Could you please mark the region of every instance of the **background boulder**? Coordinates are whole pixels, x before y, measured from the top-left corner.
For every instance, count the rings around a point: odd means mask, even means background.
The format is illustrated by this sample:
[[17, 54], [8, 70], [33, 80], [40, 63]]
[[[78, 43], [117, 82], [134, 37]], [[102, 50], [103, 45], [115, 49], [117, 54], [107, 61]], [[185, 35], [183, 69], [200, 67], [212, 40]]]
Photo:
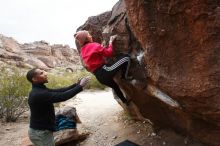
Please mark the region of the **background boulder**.
[[77, 68], [81, 68], [80, 58], [79, 57], [78, 53], [75, 49], [71, 48], [67, 45], [58, 45], [60, 44], [51, 45], [45, 41], [36, 41], [32, 43], [19, 44], [17, 41], [10, 37], [6, 37], [6, 36], [0, 34], [0, 61], [2, 61], [2, 64], [15, 65], [21, 68], [28, 68], [39, 67], [45, 69], [49, 69], [57, 67], [63, 67], [63, 66], [76, 69]]

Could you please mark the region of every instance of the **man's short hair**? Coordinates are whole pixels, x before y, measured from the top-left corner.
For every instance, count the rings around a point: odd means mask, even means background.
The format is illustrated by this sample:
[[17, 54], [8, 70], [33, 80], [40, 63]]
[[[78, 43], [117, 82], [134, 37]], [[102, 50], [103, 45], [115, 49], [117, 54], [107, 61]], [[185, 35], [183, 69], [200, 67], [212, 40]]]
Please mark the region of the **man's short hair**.
[[33, 82], [32, 79], [36, 74], [36, 69], [37, 69], [39, 68], [34, 68], [30, 70], [29, 70], [26, 75], [27, 80], [32, 83]]

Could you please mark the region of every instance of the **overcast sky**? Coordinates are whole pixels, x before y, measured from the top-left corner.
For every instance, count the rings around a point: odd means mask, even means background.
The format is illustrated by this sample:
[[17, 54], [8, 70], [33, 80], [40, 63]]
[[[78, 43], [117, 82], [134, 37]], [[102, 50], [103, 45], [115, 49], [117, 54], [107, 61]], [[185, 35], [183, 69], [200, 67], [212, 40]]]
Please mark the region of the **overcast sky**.
[[73, 34], [79, 26], [83, 24], [89, 16], [95, 16], [103, 12], [111, 10], [114, 5], [119, 0], [0, 0], [0, 33], [9, 37], [13, 37], [15, 39], [20, 43], [27, 43], [35, 41], [44, 40], [52, 44], [67, 44], [72, 47], [76, 47], [73, 41]]

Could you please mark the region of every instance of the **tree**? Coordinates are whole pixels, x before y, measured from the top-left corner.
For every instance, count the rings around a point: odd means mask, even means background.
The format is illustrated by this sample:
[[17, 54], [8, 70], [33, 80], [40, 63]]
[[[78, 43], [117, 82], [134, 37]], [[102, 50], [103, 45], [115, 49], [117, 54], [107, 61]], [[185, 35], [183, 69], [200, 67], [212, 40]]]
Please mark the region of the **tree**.
[[0, 117], [5, 119], [4, 120], [7, 122], [13, 121], [12, 122], [16, 121], [19, 116], [23, 113], [28, 110], [27, 105], [27, 96], [30, 89], [30, 85], [26, 79], [26, 77], [16, 68], [8, 69], [10, 68], [1, 67], [0, 78]]

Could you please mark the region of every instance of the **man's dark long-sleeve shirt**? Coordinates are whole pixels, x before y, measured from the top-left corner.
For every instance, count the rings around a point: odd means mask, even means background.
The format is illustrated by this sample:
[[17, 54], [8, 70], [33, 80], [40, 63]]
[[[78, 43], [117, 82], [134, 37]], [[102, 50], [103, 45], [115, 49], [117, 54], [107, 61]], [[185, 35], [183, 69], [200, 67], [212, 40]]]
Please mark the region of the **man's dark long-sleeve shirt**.
[[36, 129], [39, 130], [47, 130], [54, 131], [55, 129], [55, 113], [53, 103], [55, 103], [67, 100], [71, 98], [81, 91], [82, 91], [82, 86], [78, 85], [79, 84], [74, 84], [70, 86], [65, 88], [55, 89], [50, 89], [45, 86], [46, 85], [40, 84], [32, 84], [32, 89], [29, 95], [28, 102], [30, 109], [31, 113], [30, 122], [30, 128]]

